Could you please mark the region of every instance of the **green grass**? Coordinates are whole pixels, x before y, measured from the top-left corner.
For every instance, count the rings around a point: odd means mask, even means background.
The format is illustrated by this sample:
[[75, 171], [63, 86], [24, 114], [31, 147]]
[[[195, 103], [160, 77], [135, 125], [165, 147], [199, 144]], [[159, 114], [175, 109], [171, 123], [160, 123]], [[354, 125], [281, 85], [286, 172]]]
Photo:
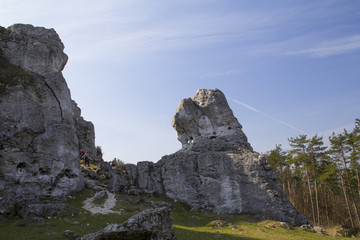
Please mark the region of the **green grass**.
[[[121, 214], [111, 214], [105, 215], [97, 214], [93, 215], [81, 207], [84, 200], [95, 195], [94, 191], [87, 189], [72, 196], [66, 203], [75, 207], [79, 210], [78, 216], [59, 217], [55, 217], [39, 222], [12, 217], [7, 219], [0, 217], [0, 240], [5, 239], [17, 239], [21, 240], [34, 239], [65, 239], [62, 234], [66, 230], [71, 230], [80, 235], [83, 235], [97, 231], [112, 223], [120, 224], [133, 215], [149, 207], [143, 202], [148, 200], [159, 201], [167, 201], [174, 205], [173, 216], [174, 229], [179, 240], [186, 239], [206, 240], [213, 239], [274, 239], [278, 240], [285, 239], [348, 239], [329, 236], [324, 236], [305, 231], [299, 228], [294, 228], [293, 230], [281, 228], [278, 222], [266, 220], [258, 220], [246, 215], [231, 215], [208, 213], [196, 211], [190, 211], [186, 205], [182, 203], [174, 202], [164, 197], [153, 197], [141, 196], [144, 201], [138, 205], [135, 202], [136, 197], [122, 194], [117, 194], [117, 203], [113, 210], [121, 211]], [[219, 225], [213, 220], [221, 220]]]
[[[293, 228], [293, 230], [281, 228], [278, 222], [267, 220], [261, 221], [245, 215], [228, 215], [208, 213], [185, 211], [182, 208], [176, 207], [173, 212], [174, 224], [174, 229], [179, 240], [186, 239], [194, 239], [198, 240], [213, 239], [230, 239], [228, 240], [237, 239], [274, 239], [278, 240], [285, 239], [334, 239], [348, 239], [346, 238], [335, 238], [332, 236], [320, 235], [297, 228]], [[221, 220], [225, 223], [223, 227], [218, 227], [211, 224], [214, 220]]]

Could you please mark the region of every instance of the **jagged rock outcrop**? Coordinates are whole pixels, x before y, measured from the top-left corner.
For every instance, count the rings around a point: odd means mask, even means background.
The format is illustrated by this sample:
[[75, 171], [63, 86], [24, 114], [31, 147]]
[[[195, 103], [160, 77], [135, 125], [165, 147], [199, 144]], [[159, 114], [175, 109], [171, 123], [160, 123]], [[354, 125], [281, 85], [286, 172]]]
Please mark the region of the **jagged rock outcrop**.
[[41, 196], [58, 196], [83, 189], [84, 185], [83, 176], [80, 169], [79, 156], [79, 149], [83, 148], [89, 151], [93, 156], [97, 156], [94, 141], [94, 127], [91, 122], [85, 121], [80, 115], [80, 110], [71, 98], [69, 89], [61, 73], [69, 57], [63, 52], [64, 47], [55, 30], [36, 27], [29, 25], [17, 24], [7, 28], [0, 27], [0, 157], [0, 192], [12, 192], [19, 195], [29, 193]]
[[245, 135], [242, 131], [242, 127], [234, 116], [223, 93], [219, 89], [212, 90], [200, 89], [194, 98], [182, 100], [179, 105], [173, 120], [173, 127], [177, 130], [178, 138], [183, 143], [183, 148], [176, 153], [165, 157], [158, 162], [162, 170], [162, 182], [166, 195], [174, 199], [186, 202], [195, 209], [204, 209], [220, 213], [248, 213], [261, 215], [269, 218], [287, 222], [296, 225], [300, 225], [307, 222], [306, 218], [295, 209], [280, 186], [276, 181], [278, 176], [273, 169], [269, 166], [265, 157], [253, 151]]
[[[200, 89], [194, 98], [188, 98], [181, 101], [178, 106], [176, 114], [173, 119], [172, 125], [177, 132], [179, 140], [183, 145], [182, 149], [175, 153], [164, 157], [156, 163], [146, 162], [138, 162], [137, 167], [137, 177], [135, 181], [140, 189], [151, 191], [161, 194], [165, 193], [170, 198], [188, 203], [193, 209], [201, 209], [221, 213], [237, 214], [242, 213], [255, 214], [269, 218], [290, 223], [294, 225], [301, 225], [307, 223], [307, 219], [295, 209], [280, 186], [277, 182], [278, 177], [276, 173], [268, 163], [265, 157], [253, 151], [245, 135], [242, 131], [242, 127], [234, 116], [223, 93], [219, 89], [212, 90]], [[128, 179], [125, 171], [123, 178]], [[128, 187], [123, 183], [123, 188]]]
[[221, 151], [238, 150], [244, 148], [252, 150], [251, 145], [247, 142], [247, 138], [242, 131], [242, 126], [234, 116], [231, 109], [229, 107], [225, 97], [219, 90], [210, 91], [205, 89], [199, 89], [196, 95], [193, 99], [189, 98], [181, 100], [177, 108], [172, 124], [177, 133], [178, 140], [182, 143], [183, 151], [190, 151], [198, 152], [209, 151]]
[[80, 240], [89, 240], [112, 239], [123, 239], [152, 240], [177, 240], [172, 224], [173, 223], [171, 211], [168, 207], [161, 207], [163, 208], [148, 209], [132, 217], [122, 224], [110, 224], [105, 228], [95, 233], [89, 234], [78, 239]]

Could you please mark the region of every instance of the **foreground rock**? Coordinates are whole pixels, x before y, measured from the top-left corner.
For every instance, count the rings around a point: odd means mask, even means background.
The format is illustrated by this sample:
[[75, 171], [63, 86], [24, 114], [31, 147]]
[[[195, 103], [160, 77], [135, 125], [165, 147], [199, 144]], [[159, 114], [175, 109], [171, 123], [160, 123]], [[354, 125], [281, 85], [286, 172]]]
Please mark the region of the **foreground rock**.
[[[41, 196], [61, 196], [84, 188], [84, 182], [79, 163], [79, 149], [83, 148], [89, 151], [94, 157], [96, 153], [94, 141], [94, 128], [91, 122], [85, 121], [80, 115], [80, 110], [71, 98], [69, 90], [61, 72], [66, 64], [68, 58], [63, 51], [64, 47], [57, 33], [52, 29], [47, 29], [30, 25], [16, 24], [6, 29], [0, 26], [0, 161], [0, 192], [5, 193], [11, 192], [18, 196], [29, 194]], [[7, 212], [2, 204], [0, 212]]]
[[172, 215], [170, 210], [166, 206], [161, 208], [144, 210], [144, 211], [132, 217], [122, 224], [113, 224], [109, 225], [105, 228], [95, 233], [89, 234], [84, 236], [78, 239], [85, 240], [115, 239], [123, 240], [121, 239], [154, 240], [173, 240], [177, 239], [174, 231], [172, 225]]
[[163, 157], [158, 163], [144, 162], [138, 162], [135, 173], [133, 165], [130, 172], [127, 165], [125, 172], [119, 172], [114, 175], [111, 186], [113, 190], [122, 190], [129, 187], [128, 182], [135, 182], [136, 186], [144, 191], [153, 191], [159, 194], [165, 194], [172, 199], [185, 202], [194, 209], [201, 209], [219, 213], [237, 214], [244, 213], [259, 215], [267, 218], [285, 222], [295, 225], [307, 224], [308, 222], [305, 216], [299, 213], [291, 203], [277, 181], [278, 177], [264, 156], [254, 152], [245, 135], [242, 131], [242, 127], [234, 116], [223, 93], [219, 90], [212, 90], [200, 89], [194, 98], [187, 98], [180, 102], [172, 124], [177, 132], [178, 138], [182, 145], [182, 149], [176, 153]]

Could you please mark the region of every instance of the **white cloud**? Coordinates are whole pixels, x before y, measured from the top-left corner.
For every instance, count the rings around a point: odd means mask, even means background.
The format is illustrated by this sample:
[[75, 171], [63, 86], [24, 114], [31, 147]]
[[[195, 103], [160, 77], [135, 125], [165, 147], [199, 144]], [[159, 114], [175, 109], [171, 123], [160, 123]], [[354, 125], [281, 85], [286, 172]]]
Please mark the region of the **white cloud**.
[[242, 102], [235, 99], [229, 98], [229, 99], [238, 104], [243, 106], [248, 109], [252, 111], [260, 114], [266, 117], [276, 121], [285, 126], [286, 126], [303, 134], [306, 134], [306, 132], [286, 122], [272, 116], [253, 107], [247, 104]]
[[346, 53], [360, 49], [360, 35], [358, 34], [359, 35], [350, 36], [323, 42], [322, 42], [316, 45], [318, 46], [308, 48], [308, 49], [291, 51], [284, 53], [287, 55], [302, 55], [316, 57], [324, 57], [342, 54]]
[[[67, 32], [67, 37], [74, 38], [75, 30], [83, 26], [94, 24], [94, 31], [83, 35], [77, 31], [77, 36], [79, 44], [76, 48], [76, 54], [72, 57], [82, 61], [86, 59], [93, 59], [111, 54], [124, 57], [131, 56], [135, 54], [146, 54], [159, 51], [168, 50], [192, 49], [216, 44], [239, 43], [255, 40], [264, 35], [275, 25], [285, 21], [289, 17], [272, 13], [259, 12], [255, 13], [249, 13], [241, 12], [236, 14], [220, 15], [205, 14], [199, 15], [188, 15], [171, 18], [166, 21], [159, 22], [152, 19], [152, 15], [143, 16], [135, 21], [131, 16], [121, 18], [111, 17], [100, 19], [81, 19], [73, 25], [69, 23], [64, 23], [60, 29]], [[107, 26], [114, 23], [117, 26], [115, 31], [106, 31], [97, 29], [100, 25]]]
[[236, 103], [241, 105], [246, 108], [254, 112], [259, 113], [261, 112], [257, 109], [248, 105], [248, 104], [242, 102], [235, 99], [229, 98], [230, 100]]

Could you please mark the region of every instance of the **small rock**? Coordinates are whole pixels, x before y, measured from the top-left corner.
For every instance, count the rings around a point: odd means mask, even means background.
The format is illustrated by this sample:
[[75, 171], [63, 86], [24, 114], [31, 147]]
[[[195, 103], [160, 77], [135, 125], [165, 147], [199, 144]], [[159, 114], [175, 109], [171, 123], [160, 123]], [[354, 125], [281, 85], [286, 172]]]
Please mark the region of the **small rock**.
[[266, 232], [264, 229], [258, 229], [259, 232], [267, 233]]
[[143, 200], [141, 197], [137, 197], [136, 199], [135, 197], [135, 202], [136, 204], [140, 204]]
[[88, 172], [88, 176], [93, 179], [100, 181], [102, 181], [101, 177], [96, 173], [94, 171], [90, 170]]
[[27, 225], [23, 223], [19, 223], [18, 225], [17, 223], [17, 227], [25, 227]]
[[192, 215], [194, 216], [189, 217], [196, 220], [200, 220], [200, 217], [196, 216]]
[[274, 224], [273, 225], [269, 225], [268, 228], [273, 229], [277, 228], [276, 227]]
[[290, 228], [290, 225], [288, 223], [284, 222], [281, 222], [279, 223], [280, 227], [285, 228]]
[[238, 227], [232, 224], [228, 226], [233, 230], [238, 230]]
[[169, 203], [161, 201], [146, 201], [145, 204], [153, 207], [156, 208], [164, 207], [173, 208], [173, 205]]
[[91, 180], [85, 179], [84, 182], [86, 188], [91, 189], [97, 191], [101, 191], [102, 189], [102, 188], [96, 185], [93, 180]]
[[324, 233], [323, 229], [321, 227], [317, 226], [316, 226], [313, 228], [316, 233], [322, 233], [320, 234]]
[[300, 226], [301, 229], [306, 230], [311, 230], [312, 226], [309, 224], [304, 224]]
[[103, 198], [108, 195], [107, 194], [106, 190], [104, 190], [98, 193], [93, 197], [93, 201], [96, 200], [98, 200]]
[[73, 231], [69, 230], [65, 230], [63, 234], [64, 237], [71, 239], [75, 239], [79, 237], [80, 236]]
[[207, 224], [207, 226], [224, 227], [225, 227], [226, 223], [225, 221], [221, 220], [214, 220]]
[[155, 191], [156, 190], [143, 190], [143, 191], [148, 197], [152, 197], [154, 195]]
[[138, 189], [133, 187], [127, 191], [127, 194], [132, 195], [139, 195], [140, 193], [140, 189]]
[[222, 238], [224, 236], [220, 235], [215, 235], [214, 238]]

